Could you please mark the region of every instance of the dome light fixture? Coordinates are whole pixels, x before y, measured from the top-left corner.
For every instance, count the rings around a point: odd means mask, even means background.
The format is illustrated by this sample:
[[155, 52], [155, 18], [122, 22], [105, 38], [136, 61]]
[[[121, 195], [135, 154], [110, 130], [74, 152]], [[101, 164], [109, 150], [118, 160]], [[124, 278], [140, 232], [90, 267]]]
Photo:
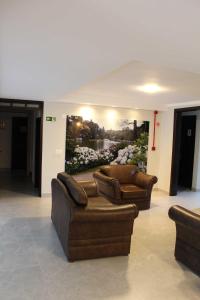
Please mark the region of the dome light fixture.
[[141, 85], [143, 86], [138, 86], [137, 89], [142, 92], [153, 94], [153, 93], [157, 93], [165, 91], [167, 89], [165, 89], [157, 84], [153, 83], [148, 83], [150, 84]]

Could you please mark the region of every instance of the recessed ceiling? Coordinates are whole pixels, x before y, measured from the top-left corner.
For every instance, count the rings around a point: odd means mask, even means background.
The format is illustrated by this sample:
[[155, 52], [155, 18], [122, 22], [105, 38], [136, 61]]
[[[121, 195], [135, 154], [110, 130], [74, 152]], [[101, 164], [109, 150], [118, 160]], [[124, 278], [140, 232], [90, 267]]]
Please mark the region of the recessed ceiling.
[[[93, 104], [117, 106], [124, 107], [164, 110], [173, 104], [178, 104], [183, 102], [200, 101], [200, 74], [180, 71], [174, 69], [147, 64], [140, 62], [134, 61], [102, 78], [84, 86], [75, 92], [68, 95], [62, 99], [64, 101], [81, 103], [81, 102]], [[158, 89], [152, 93], [152, 88]], [[149, 93], [145, 90], [151, 88]], [[153, 82], [155, 85], [148, 85]], [[141, 90], [137, 88], [141, 86]]]
[[[0, 97], [42, 100], [54, 100], [65, 99], [66, 95], [86, 84], [132, 61], [143, 61], [147, 64], [156, 65], [188, 71], [196, 73], [200, 72], [200, 20], [199, 16], [200, 6], [200, 1], [196, 0], [185, 1], [179, 0], [118, 0], [103, 0], [99, 1], [91, 0], [11, 0], [1, 0], [0, 5]], [[194, 83], [190, 88], [188, 82], [197, 77], [191, 74], [187, 79], [183, 74], [182, 84], [178, 79], [178, 84], [183, 87], [182, 101], [196, 99], [198, 95], [197, 87]], [[132, 98], [126, 89], [127, 85], [123, 88], [121, 83], [122, 90], [110, 90], [110, 97], [114, 96], [113, 101], [109, 100], [117, 105], [117, 96], [122, 105], [130, 105]], [[152, 95], [152, 104], [159, 102], [166, 104], [171, 94], [163, 94], [161, 101], [157, 95]], [[146, 83], [146, 78], [138, 74], [138, 82], [135, 73], [134, 78], [129, 78], [130, 85]], [[102, 95], [98, 95], [99, 99], [105, 97], [108, 105], [108, 88]], [[172, 81], [158, 78], [164, 85], [168, 83], [173, 87]], [[176, 101], [179, 94], [175, 92], [169, 101]], [[187, 94], [184, 94], [184, 80], [187, 81]], [[141, 94], [143, 106], [145, 99]], [[122, 97], [122, 91], [126, 94]]]

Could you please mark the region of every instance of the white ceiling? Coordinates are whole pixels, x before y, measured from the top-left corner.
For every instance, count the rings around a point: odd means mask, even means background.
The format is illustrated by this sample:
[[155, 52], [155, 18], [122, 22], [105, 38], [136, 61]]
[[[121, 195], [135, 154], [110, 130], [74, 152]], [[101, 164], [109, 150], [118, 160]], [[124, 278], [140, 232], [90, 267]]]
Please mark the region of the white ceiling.
[[[200, 74], [189, 72], [179, 71], [175, 69], [161, 67], [156, 65], [147, 64], [140, 62], [134, 61], [101, 78], [82, 87], [75, 92], [65, 96], [63, 99], [68, 102], [73, 102], [80, 103], [80, 99], [84, 103], [127, 107], [138, 108], [163, 110], [172, 105], [178, 105], [184, 102], [200, 102]], [[155, 83], [162, 87], [163, 91], [158, 93], [150, 94], [139, 91], [138, 87], [148, 83]]]
[[[195, 101], [200, 98], [198, 89], [199, 75], [169, 70], [168, 68], [172, 68], [189, 71], [195, 73], [200, 72], [200, 20], [199, 16], [200, 8], [200, 0], [185, 1], [181, 0], [53, 0], [0, 0], [0, 97], [28, 99], [62, 100], [69, 101], [68, 94], [87, 84], [88, 85], [80, 90], [90, 96], [87, 102], [98, 104], [105, 102], [112, 105], [128, 106], [139, 105], [149, 108], [161, 102], [161, 106], [176, 102]], [[144, 82], [152, 76], [165, 86], [169, 85], [173, 91], [157, 96], [147, 96], [128, 90], [128, 84], [135, 85]], [[113, 73], [113, 80], [109, 74], [107, 83], [105, 75], [130, 62], [129, 66], [121, 67], [122, 75], [118, 70]], [[103, 77], [94, 86], [88, 83]], [[77, 93], [70, 99], [77, 101]], [[146, 64], [139, 64], [134, 61], [144, 61]], [[83, 98], [77, 102], [86, 102]], [[164, 67], [158, 69], [157, 64]]]

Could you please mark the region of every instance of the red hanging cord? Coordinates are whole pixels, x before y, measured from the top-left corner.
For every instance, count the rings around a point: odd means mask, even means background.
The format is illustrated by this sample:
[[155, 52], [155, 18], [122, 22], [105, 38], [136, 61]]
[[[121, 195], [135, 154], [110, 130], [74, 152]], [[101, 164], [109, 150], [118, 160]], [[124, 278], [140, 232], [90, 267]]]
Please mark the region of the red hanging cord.
[[159, 111], [154, 111], [154, 123], [153, 136], [153, 140], [152, 151], [155, 151], [156, 149], [155, 145], [155, 141], [156, 127], [156, 119], [158, 112]]

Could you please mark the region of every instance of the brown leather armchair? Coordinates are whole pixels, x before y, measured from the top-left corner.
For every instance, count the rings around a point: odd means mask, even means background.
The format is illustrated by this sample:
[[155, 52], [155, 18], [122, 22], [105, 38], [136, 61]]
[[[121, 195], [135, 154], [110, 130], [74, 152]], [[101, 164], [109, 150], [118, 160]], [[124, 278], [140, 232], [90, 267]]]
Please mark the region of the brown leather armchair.
[[193, 212], [182, 207], [177, 205], [170, 208], [169, 211], [169, 217], [175, 222], [176, 226], [176, 237], [175, 252], [174, 254], [176, 259], [184, 264], [200, 276], [200, 214]]
[[103, 195], [110, 199], [113, 203], [120, 204], [125, 204], [132, 203], [136, 204], [139, 210], [144, 210], [150, 208], [151, 194], [153, 186], [157, 181], [157, 177], [145, 174], [139, 171], [137, 167], [132, 165], [109, 165], [107, 166], [101, 167], [99, 171], [95, 172], [93, 175], [97, 183], [99, 192]]
[[51, 217], [65, 253], [69, 261], [102, 257], [124, 255], [128, 255], [130, 251], [131, 235], [132, 235], [134, 219], [138, 216], [138, 211], [136, 205], [130, 205], [118, 206], [113, 204], [103, 197], [98, 195], [96, 183], [93, 181], [88, 181], [76, 182], [71, 176], [64, 173], [59, 173], [56, 179], [52, 179], [52, 208]]

